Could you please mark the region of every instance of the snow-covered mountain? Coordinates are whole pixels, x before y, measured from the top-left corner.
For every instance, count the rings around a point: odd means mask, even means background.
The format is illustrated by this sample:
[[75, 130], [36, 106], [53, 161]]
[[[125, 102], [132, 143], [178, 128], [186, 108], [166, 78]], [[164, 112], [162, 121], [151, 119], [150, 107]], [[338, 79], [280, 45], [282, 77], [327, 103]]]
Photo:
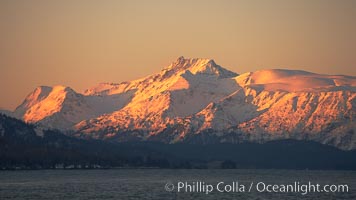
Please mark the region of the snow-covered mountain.
[[15, 116], [23, 119], [28, 122], [32, 122], [59, 129], [72, 129], [71, 134], [80, 137], [86, 137], [121, 141], [132, 140], [157, 140], [171, 143], [180, 141], [187, 142], [195, 141], [208, 142], [239, 142], [247, 140], [261, 142], [278, 139], [284, 139], [288, 138], [312, 140], [336, 146], [345, 149], [356, 149], [356, 77], [337, 75], [321, 75], [303, 71], [275, 69], [245, 73], [240, 75], [223, 68], [210, 59], [188, 59], [181, 57], [158, 73], [141, 79], [128, 82], [117, 83], [103, 83], [91, 88], [80, 94], [67, 87], [60, 86], [50, 87], [40, 87], [30, 94], [20, 106], [15, 110]]
[[63, 130], [71, 129], [75, 124], [83, 120], [90, 119], [101, 115], [105, 113], [108, 113], [121, 108], [128, 102], [132, 94], [128, 93], [117, 94], [108, 96], [106, 95], [91, 95], [91, 96], [80, 94], [68, 87], [62, 86], [46, 87], [48, 86], [40, 86], [27, 96], [23, 103], [19, 106], [18, 106], [14, 112], [14, 116], [21, 119], [29, 123], [38, 123], [45, 127]]

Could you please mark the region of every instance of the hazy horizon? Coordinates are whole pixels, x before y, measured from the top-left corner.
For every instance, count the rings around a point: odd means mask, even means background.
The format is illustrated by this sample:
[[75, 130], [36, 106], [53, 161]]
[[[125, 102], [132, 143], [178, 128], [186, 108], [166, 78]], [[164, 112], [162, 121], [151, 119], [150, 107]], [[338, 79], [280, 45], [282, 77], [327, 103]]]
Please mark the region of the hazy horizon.
[[157, 1], [141, 1], [137, 0], [123, 1], [80, 1], [47, 1], [41, 0], [29, 1], [14, 0], [0, 2], [0, 24], [3, 28], [0, 34], [0, 64], [1, 68], [0, 89], [1, 95], [0, 108], [13, 110], [36, 87], [42, 85], [67, 85], [79, 92], [101, 82], [112, 82], [117, 83], [137, 79], [157, 72], [181, 56], [188, 58], [212, 58], [219, 65], [240, 74], [250, 71], [275, 68], [303, 70], [323, 74], [339, 74], [356, 76], [356, 22], [356, 1], [349, 0], [341, 1], [325, 0], [306, 1], [293, 1], [273, 0], [264, 2], [258, 1]]

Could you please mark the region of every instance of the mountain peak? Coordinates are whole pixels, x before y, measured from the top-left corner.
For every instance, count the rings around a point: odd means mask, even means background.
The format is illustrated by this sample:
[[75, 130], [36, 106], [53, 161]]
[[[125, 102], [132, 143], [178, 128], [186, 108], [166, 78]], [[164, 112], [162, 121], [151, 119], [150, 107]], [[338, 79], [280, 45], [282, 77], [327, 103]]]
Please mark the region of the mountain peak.
[[218, 76], [224, 78], [232, 77], [237, 76], [237, 74], [222, 67], [216, 64], [214, 60], [213, 59], [203, 58], [185, 58], [181, 55], [179, 58], [167, 67], [167, 68], [163, 69], [163, 73], [169, 72], [170, 74], [175, 73], [184, 72], [188, 70], [193, 74], [205, 74]]
[[202, 58], [184, 58], [183, 56], [179, 56], [172, 64], [167, 67], [171, 69], [180, 68], [188, 68], [193, 65], [205, 65], [209, 63], [210, 62], [214, 63], [216, 65], [214, 61], [212, 59]]

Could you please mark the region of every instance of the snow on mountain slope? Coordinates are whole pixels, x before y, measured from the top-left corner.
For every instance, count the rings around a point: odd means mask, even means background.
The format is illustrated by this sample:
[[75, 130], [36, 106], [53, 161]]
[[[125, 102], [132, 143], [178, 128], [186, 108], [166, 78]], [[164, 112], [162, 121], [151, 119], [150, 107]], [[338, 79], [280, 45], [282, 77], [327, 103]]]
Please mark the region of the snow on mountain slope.
[[24, 102], [14, 111], [14, 115], [18, 118], [22, 119], [26, 122], [31, 123], [39, 123], [46, 127], [60, 129], [69, 129], [75, 124], [85, 119], [88, 119], [96, 117], [105, 113], [111, 112], [116, 109], [119, 109], [125, 105], [129, 100], [132, 92], [124, 93], [119, 95], [105, 96], [85, 96], [76, 92], [69, 87], [61, 86], [48, 87], [46, 86], [42, 86], [37, 88], [27, 96]]
[[271, 106], [267, 110], [256, 117], [239, 124], [232, 128], [233, 132], [239, 130], [246, 134], [249, 140], [261, 141], [290, 138], [301, 139], [311, 139], [343, 148], [350, 149], [355, 148], [356, 144], [356, 134], [355, 136], [356, 127], [354, 122], [356, 115], [356, 96], [355, 92], [347, 91], [339, 91], [335, 92], [299, 92], [287, 93], [277, 100], [271, 102]]
[[242, 86], [249, 86], [261, 90], [274, 91], [278, 90], [290, 92], [307, 91], [324, 91], [342, 89], [341, 86], [347, 87], [350, 89], [354, 89], [356, 86], [356, 81], [354, 77], [344, 76], [338, 75], [340, 76], [323, 75], [297, 70], [292, 70], [273, 69], [269, 70], [261, 70], [259, 71], [246, 73], [236, 77], [236, 81]]
[[[112, 95], [117, 94], [124, 93], [128, 91], [134, 87], [134, 86], [129, 84], [129, 82], [123, 82], [119, 84], [115, 83], [101, 83], [93, 87], [86, 90], [85, 90], [83, 94], [86, 96], [97, 95]], [[132, 87], [129, 87], [130, 86]]]
[[48, 96], [52, 89], [53, 88], [45, 86], [41, 86], [37, 88], [31, 93], [27, 96], [22, 104], [16, 108], [14, 115], [19, 118], [23, 118], [21, 117], [26, 113], [27, 109], [43, 100], [44, 98]]
[[[280, 134], [296, 132], [305, 134], [310, 133], [320, 132], [325, 128], [334, 123], [342, 122], [348, 119], [352, 119], [355, 115], [355, 108], [351, 105], [356, 103], [356, 94], [351, 92], [339, 91], [337, 92], [327, 92], [313, 93], [313, 94], [305, 92], [301, 93], [289, 93], [285, 95], [273, 104], [268, 110], [257, 117], [240, 125], [246, 132], [255, 133], [268, 131], [270, 133], [276, 135]], [[252, 127], [254, 129], [248, 129]]]

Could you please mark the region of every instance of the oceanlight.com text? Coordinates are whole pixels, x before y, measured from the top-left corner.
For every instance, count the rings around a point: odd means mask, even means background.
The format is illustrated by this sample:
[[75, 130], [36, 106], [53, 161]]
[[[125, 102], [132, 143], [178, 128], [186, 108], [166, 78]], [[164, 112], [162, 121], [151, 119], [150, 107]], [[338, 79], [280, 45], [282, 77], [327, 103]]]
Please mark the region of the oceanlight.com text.
[[195, 181], [191, 182], [183, 181], [179, 181], [175, 183], [167, 182], [165, 186], [165, 190], [169, 192], [188, 193], [203, 193], [208, 194], [213, 192], [228, 193], [243, 193], [248, 192], [271, 193], [298, 193], [302, 195], [306, 195], [309, 193], [345, 193], [349, 192], [349, 186], [346, 184], [322, 184], [310, 182], [300, 182], [296, 181], [292, 183], [284, 184], [275, 184], [265, 183], [261, 181], [259, 182], [241, 183], [237, 181], [229, 182], [225, 182], [223, 181], [212, 184], [213, 183], [207, 183], [203, 181]]

